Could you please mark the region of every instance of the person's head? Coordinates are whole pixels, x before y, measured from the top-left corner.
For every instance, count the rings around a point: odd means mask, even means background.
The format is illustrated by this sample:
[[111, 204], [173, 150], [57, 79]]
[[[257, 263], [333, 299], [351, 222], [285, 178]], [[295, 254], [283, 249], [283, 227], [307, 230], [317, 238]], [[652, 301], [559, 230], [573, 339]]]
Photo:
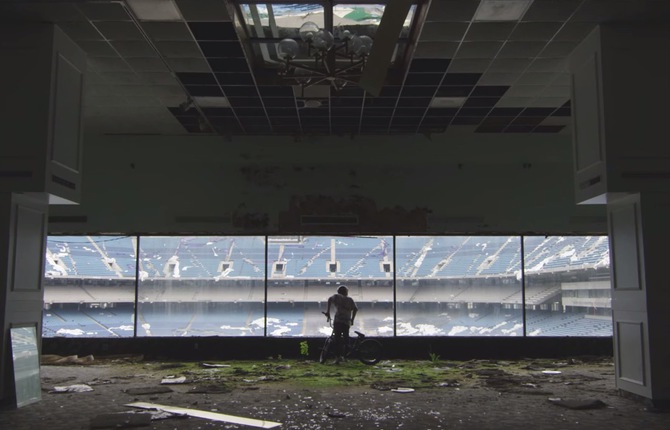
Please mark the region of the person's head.
[[340, 286], [337, 290], [337, 293], [344, 296], [348, 296], [348, 288], [344, 286]]

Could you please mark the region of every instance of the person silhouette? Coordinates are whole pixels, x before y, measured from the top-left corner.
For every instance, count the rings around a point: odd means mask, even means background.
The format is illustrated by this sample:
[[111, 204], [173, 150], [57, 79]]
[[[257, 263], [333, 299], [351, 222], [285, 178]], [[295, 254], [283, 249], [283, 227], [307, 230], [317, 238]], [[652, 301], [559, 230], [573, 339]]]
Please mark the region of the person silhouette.
[[335, 363], [343, 361], [347, 351], [347, 346], [349, 343], [349, 331], [354, 322], [358, 309], [353, 299], [348, 296], [348, 287], [341, 285], [337, 288], [337, 293], [328, 298], [327, 309], [325, 313], [327, 318], [330, 319], [330, 310], [333, 305], [336, 310], [333, 322], [334, 340], [334, 350], [337, 356]]

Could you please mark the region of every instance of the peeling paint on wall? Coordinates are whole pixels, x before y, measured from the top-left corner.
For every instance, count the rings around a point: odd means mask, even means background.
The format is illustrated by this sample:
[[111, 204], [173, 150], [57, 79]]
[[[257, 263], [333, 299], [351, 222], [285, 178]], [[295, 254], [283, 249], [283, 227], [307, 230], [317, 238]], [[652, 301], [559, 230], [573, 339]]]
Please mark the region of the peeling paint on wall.
[[[399, 232], [416, 233], [428, 231], [427, 217], [431, 213], [431, 209], [416, 207], [410, 209], [399, 206], [378, 208], [374, 200], [360, 196], [354, 196], [343, 198], [321, 195], [308, 195], [306, 196], [292, 196], [288, 210], [279, 214], [279, 230], [284, 232], [317, 233], [372, 233]], [[304, 220], [306, 215], [310, 216], [311, 222], [307, 224]], [[323, 223], [315, 222], [316, 216], [321, 216]], [[338, 223], [337, 219], [342, 219], [342, 224]], [[356, 218], [357, 224], [351, 221]]]

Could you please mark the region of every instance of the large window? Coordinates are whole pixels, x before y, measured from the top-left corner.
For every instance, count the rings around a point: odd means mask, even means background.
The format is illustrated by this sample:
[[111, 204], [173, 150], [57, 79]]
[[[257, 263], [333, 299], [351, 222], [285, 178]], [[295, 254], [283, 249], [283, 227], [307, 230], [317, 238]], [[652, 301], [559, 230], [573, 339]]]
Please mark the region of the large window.
[[533, 237], [524, 237], [527, 335], [532, 336], [612, 336], [612, 330], [610, 266], [608, 237], [604, 236], [566, 237], [561, 236]]
[[339, 285], [347, 286], [359, 309], [354, 329], [373, 336], [612, 336], [608, 238], [602, 236], [181, 236], [49, 236], [45, 261], [43, 337], [222, 336], [316, 337], [331, 333], [322, 313]]
[[397, 250], [397, 312], [396, 329], [398, 335], [429, 336], [514, 336], [523, 335], [523, 325], [521, 285], [519, 274], [520, 266], [520, 237], [482, 236], [426, 236], [422, 237], [398, 237], [396, 242]]
[[393, 237], [269, 237], [268, 242], [268, 336], [318, 336], [331, 333], [322, 312], [326, 310], [328, 298], [335, 293], [339, 284], [349, 288], [349, 296], [354, 299], [359, 309], [355, 328], [369, 335], [384, 336], [393, 335]]
[[136, 258], [137, 237], [93, 236], [50, 236], [47, 241], [44, 272], [44, 290], [43, 335], [47, 337], [132, 337], [134, 333], [134, 318]]
[[140, 237], [140, 246], [137, 336], [242, 336], [249, 335], [262, 336], [264, 332], [264, 277], [265, 237], [224, 237], [196, 236], [192, 237]]

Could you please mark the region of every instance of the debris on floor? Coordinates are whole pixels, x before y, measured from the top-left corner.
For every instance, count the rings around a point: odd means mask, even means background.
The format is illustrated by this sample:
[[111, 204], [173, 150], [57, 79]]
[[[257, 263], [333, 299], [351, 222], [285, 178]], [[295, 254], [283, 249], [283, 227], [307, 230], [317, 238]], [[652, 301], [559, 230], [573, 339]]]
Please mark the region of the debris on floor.
[[93, 391], [93, 388], [88, 385], [84, 384], [76, 384], [68, 386], [58, 386], [52, 387], [54, 388], [48, 392], [50, 393], [75, 393], [88, 392]]
[[548, 398], [550, 403], [570, 409], [578, 410], [597, 409], [603, 408], [607, 406], [605, 403], [600, 400], [596, 399], [570, 399], [552, 398]]
[[171, 388], [162, 386], [148, 386], [146, 387], [142, 387], [130, 388], [123, 391], [126, 393], [132, 395], [142, 395], [157, 394], [161, 394], [168, 393], [173, 391]]
[[392, 392], [401, 393], [411, 393], [415, 391], [413, 388], [407, 388], [399, 387], [391, 390]]
[[111, 413], [107, 414], [101, 414], [91, 419], [90, 426], [91, 429], [121, 428], [144, 427], [151, 425], [152, 418], [150, 414], [122, 413]]
[[161, 384], [165, 385], [176, 384], [182, 384], [186, 382], [186, 377], [182, 376], [183, 377], [178, 377], [170, 376], [161, 380]]
[[203, 367], [210, 368], [228, 368], [232, 366], [225, 364], [207, 363], [201, 363], [202, 368]]
[[53, 355], [42, 355], [40, 360], [42, 365], [56, 365], [79, 364], [92, 364], [95, 360], [93, 355], [89, 355], [80, 358], [78, 355], [65, 356]]
[[149, 403], [137, 402], [125, 405], [127, 406], [144, 409], [159, 410], [176, 413], [182, 413], [192, 417], [207, 419], [217, 421], [263, 428], [273, 428], [281, 426], [281, 423], [269, 421], [229, 415], [213, 412], [169, 406]]

